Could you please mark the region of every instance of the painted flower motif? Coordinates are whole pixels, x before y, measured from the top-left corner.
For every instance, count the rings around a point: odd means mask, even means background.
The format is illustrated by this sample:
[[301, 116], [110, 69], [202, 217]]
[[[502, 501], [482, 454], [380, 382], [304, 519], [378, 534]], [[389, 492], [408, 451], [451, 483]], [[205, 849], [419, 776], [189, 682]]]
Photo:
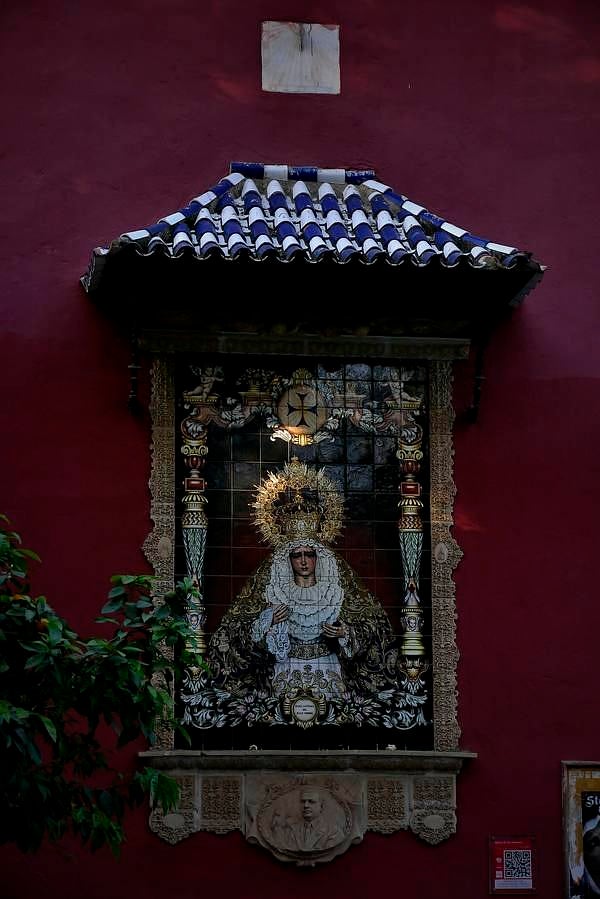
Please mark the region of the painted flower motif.
[[363, 723], [378, 724], [381, 716], [381, 706], [374, 698], [353, 693], [343, 700], [332, 700], [332, 704], [335, 708], [337, 713], [336, 715], [337, 723], [346, 723], [351, 722], [360, 727]]
[[260, 720], [262, 713], [261, 705], [256, 700], [256, 694], [250, 693], [244, 696], [236, 697], [230, 704], [230, 708], [233, 714], [236, 715], [239, 721], [244, 721], [248, 724], [256, 723]]

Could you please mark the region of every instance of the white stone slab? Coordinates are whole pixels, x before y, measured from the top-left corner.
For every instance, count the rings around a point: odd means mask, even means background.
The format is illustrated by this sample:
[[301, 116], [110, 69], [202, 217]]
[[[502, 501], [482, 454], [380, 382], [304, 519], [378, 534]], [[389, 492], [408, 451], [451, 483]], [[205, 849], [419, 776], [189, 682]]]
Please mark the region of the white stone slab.
[[262, 23], [262, 90], [272, 92], [340, 94], [339, 29], [337, 25], [267, 21]]

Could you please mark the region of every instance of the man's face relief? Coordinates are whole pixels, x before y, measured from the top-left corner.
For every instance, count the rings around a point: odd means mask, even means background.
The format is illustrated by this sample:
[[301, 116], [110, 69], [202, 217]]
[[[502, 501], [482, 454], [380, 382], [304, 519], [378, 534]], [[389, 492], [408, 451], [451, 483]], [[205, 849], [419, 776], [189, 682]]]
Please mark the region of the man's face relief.
[[289, 555], [290, 561], [294, 575], [303, 578], [314, 578], [316, 563], [316, 550], [312, 547], [305, 545], [294, 548]]
[[307, 791], [301, 795], [302, 811], [304, 820], [310, 822], [321, 813], [322, 804], [319, 795], [316, 791]]

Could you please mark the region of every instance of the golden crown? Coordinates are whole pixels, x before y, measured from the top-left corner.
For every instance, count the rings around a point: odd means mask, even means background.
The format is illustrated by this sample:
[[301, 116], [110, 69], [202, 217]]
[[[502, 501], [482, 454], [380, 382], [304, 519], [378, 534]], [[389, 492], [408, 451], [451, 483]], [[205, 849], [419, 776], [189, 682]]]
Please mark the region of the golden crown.
[[264, 540], [276, 547], [289, 542], [301, 540], [315, 540], [327, 544], [334, 542], [342, 527], [343, 499], [335, 485], [322, 470], [309, 469], [307, 465], [294, 458], [279, 472], [271, 472], [258, 489], [253, 507], [255, 511], [255, 522]]

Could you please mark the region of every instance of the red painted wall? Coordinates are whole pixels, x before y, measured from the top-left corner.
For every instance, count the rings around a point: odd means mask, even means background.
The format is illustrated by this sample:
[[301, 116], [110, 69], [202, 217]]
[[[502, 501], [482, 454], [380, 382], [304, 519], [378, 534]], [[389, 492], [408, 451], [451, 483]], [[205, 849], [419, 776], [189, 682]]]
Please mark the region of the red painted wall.
[[[542, 284], [491, 343], [480, 422], [456, 434], [457, 537], [466, 555], [457, 573], [460, 649], [460, 708], [464, 747], [480, 754], [459, 779], [459, 832], [434, 850], [409, 835], [367, 836], [364, 843], [321, 870], [299, 872], [277, 864], [237, 836], [203, 835], [172, 849], [147, 832], [143, 814], [132, 817], [122, 861], [78, 853], [76, 847], [49, 848], [30, 860], [8, 850], [2, 851], [2, 894], [9, 899], [34, 899], [40, 891], [66, 899], [143, 896], [188, 899], [201, 895], [257, 897], [362, 896], [385, 890], [401, 896], [475, 898], [487, 896], [487, 835], [534, 834], [539, 845], [539, 896], [555, 899], [562, 895], [560, 759], [600, 759], [596, 669], [598, 650], [597, 546], [599, 393], [597, 236], [600, 82], [599, 25], [595, 0], [533, 0], [529, 4], [467, 0], [410, 4], [345, 0], [236, 3], [227, 1], [21, 2], [2, 12], [2, 188], [0, 252], [2, 256], [2, 509], [45, 560], [34, 585], [80, 628], [89, 629], [112, 572], [146, 569], [139, 547], [148, 530], [149, 427], [126, 413], [127, 350], [77, 285], [91, 248], [172, 211], [224, 175], [231, 159], [373, 167], [401, 192], [476, 233], [532, 250], [549, 268]], [[342, 96], [261, 94], [258, 36], [262, 19], [335, 22], [341, 25]]]

